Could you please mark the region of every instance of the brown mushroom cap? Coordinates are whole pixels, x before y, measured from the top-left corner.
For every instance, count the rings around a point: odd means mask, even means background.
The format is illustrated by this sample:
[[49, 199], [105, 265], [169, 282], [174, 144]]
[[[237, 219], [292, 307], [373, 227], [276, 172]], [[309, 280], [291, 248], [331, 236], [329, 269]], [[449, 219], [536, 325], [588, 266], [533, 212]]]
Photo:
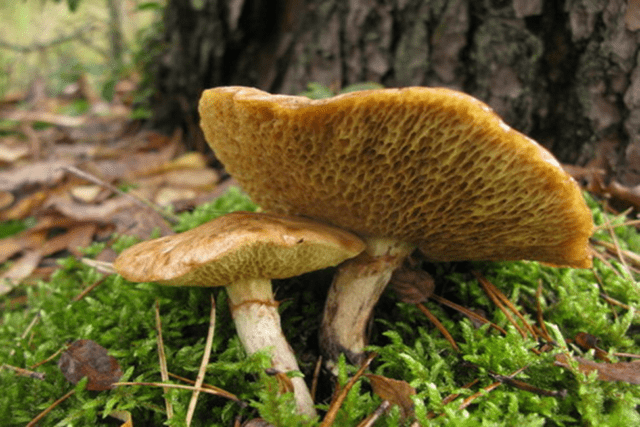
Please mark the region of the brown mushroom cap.
[[138, 282], [154, 281], [177, 286], [224, 286], [243, 280], [261, 278], [286, 278], [335, 265], [362, 252], [365, 246], [358, 237], [344, 230], [306, 219], [264, 213], [232, 212], [186, 232], [140, 243], [129, 248], [121, 253], [114, 263], [115, 269], [127, 280]]
[[548, 151], [531, 139], [507, 126], [487, 105], [468, 95], [447, 89], [415, 87], [354, 92], [323, 100], [312, 100], [302, 97], [275, 95], [246, 87], [220, 87], [205, 91], [200, 101], [201, 124], [208, 142], [229, 173], [237, 179], [253, 200], [268, 210], [313, 218], [353, 231], [363, 236], [383, 236], [418, 244], [427, 257], [435, 261], [532, 259], [559, 265], [586, 267], [591, 265], [587, 242], [593, 228], [591, 214], [576, 183]]

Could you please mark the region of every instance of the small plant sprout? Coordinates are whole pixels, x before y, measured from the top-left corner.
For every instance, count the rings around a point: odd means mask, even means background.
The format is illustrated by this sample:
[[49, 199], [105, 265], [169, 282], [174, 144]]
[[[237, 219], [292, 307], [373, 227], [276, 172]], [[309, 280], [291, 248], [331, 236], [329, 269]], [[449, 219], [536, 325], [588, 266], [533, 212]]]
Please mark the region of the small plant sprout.
[[485, 104], [468, 95], [450, 89], [417, 87], [359, 91], [321, 100], [271, 94], [247, 87], [220, 87], [204, 91], [200, 103], [201, 124], [207, 140], [216, 155], [254, 201], [268, 211], [313, 218], [359, 234], [368, 245], [363, 254], [341, 265], [328, 294], [321, 333], [321, 345], [331, 362], [343, 351], [354, 364], [362, 361], [366, 327], [376, 303], [394, 271], [412, 251], [419, 249], [429, 261], [492, 260], [535, 260], [559, 266], [586, 268], [592, 266], [588, 243], [593, 227], [592, 218], [576, 182], [564, 171], [556, 159], [538, 143], [509, 127]]
[[[282, 372], [299, 371], [297, 361], [281, 329], [278, 305], [273, 296], [271, 279], [291, 277], [338, 264], [357, 255], [364, 250], [365, 245], [358, 237], [341, 229], [306, 219], [263, 213], [235, 212], [220, 217], [186, 232], [140, 243], [124, 251], [115, 261], [114, 267], [126, 279], [135, 282], [154, 282], [176, 286], [225, 286], [229, 296], [231, 313], [241, 342], [249, 355], [264, 349], [270, 350], [273, 367]], [[316, 414], [313, 402], [303, 377], [291, 378], [298, 411], [311, 417]]]

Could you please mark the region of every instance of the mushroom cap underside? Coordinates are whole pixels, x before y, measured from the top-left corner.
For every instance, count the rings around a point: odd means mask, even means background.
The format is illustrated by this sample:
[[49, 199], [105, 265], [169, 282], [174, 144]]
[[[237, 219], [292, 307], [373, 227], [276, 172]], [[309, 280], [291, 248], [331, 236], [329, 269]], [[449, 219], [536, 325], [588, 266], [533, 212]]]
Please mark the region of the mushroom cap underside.
[[311, 100], [303, 97], [275, 95], [247, 87], [220, 87], [205, 91], [200, 101], [201, 126], [208, 142], [229, 173], [236, 178], [253, 200], [267, 210], [312, 218], [350, 230], [362, 236], [390, 237], [417, 244], [428, 258], [436, 261], [533, 259], [561, 266], [587, 267], [592, 265], [587, 241], [593, 230], [592, 217], [577, 184], [547, 150], [531, 139], [509, 127], [485, 104], [468, 95], [448, 89], [416, 87], [355, 92], [323, 100]]
[[366, 246], [357, 236], [338, 228], [307, 219], [267, 213], [234, 212], [222, 216], [186, 232], [139, 243], [122, 252], [114, 263], [114, 267], [125, 279], [135, 282], [154, 281], [175, 286], [223, 286], [243, 280], [259, 278], [286, 278], [335, 265], [362, 252]]

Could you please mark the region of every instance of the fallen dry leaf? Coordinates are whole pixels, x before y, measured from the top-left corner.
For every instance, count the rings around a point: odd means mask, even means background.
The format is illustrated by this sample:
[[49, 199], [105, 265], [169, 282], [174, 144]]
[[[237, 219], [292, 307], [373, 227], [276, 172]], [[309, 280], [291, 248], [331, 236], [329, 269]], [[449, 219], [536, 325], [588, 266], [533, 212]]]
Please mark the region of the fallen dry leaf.
[[23, 280], [29, 276], [37, 267], [43, 256], [41, 252], [36, 250], [27, 251], [18, 259], [15, 262], [11, 267], [0, 276], [0, 295], [3, 295], [9, 292]]
[[158, 169], [157, 165], [161, 165], [170, 160], [177, 150], [176, 146], [169, 146], [159, 152], [135, 153], [131, 153], [118, 159], [110, 160], [90, 161], [79, 166], [79, 168], [106, 181], [112, 181], [118, 179], [132, 179], [138, 176], [143, 176], [155, 173]]
[[5, 238], [0, 240], [0, 263], [2, 263], [26, 249], [34, 249], [41, 246], [46, 241], [46, 230], [27, 230], [17, 235]]
[[61, 356], [59, 360], [58, 365], [66, 379], [74, 385], [86, 376], [88, 379], [86, 389], [97, 391], [112, 389], [112, 384], [118, 381], [123, 374], [118, 363], [114, 357], [108, 355], [106, 349], [92, 340], [82, 339], [73, 342]]
[[24, 144], [19, 144], [11, 145], [0, 143], [0, 162], [11, 163], [15, 162], [15, 161], [28, 155], [30, 151], [28, 146]]
[[583, 332], [579, 332], [574, 338], [574, 342], [578, 345], [585, 350], [593, 349], [595, 352], [595, 357], [606, 362], [610, 362], [608, 357], [608, 353], [604, 350], [598, 347], [599, 342], [599, 338], [593, 335]]
[[[600, 363], [592, 361], [579, 357], [573, 357], [573, 360], [578, 361], [578, 370], [586, 375], [596, 370], [598, 375], [598, 379], [602, 381], [621, 381], [633, 384], [640, 384], [640, 361], [609, 363]], [[570, 369], [569, 358], [566, 354], [559, 354], [555, 356], [556, 361], [555, 365]]]
[[[79, 248], [89, 246], [92, 242], [94, 236], [98, 230], [98, 225], [94, 222], [84, 222], [53, 215], [47, 215], [40, 218], [34, 226], [15, 235], [0, 240], [0, 264], [23, 252], [21, 257], [17, 258], [13, 266], [0, 277], [4, 282], [1, 293], [5, 293], [13, 286], [33, 273], [43, 257], [65, 250], [79, 257], [83, 255]], [[48, 236], [54, 229], [57, 234], [50, 239]]]
[[386, 400], [400, 407], [403, 417], [405, 418], [413, 416], [414, 410], [414, 404], [410, 396], [416, 395], [416, 390], [405, 381], [397, 380], [374, 374], [365, 374], [364, 376], [368, 378], [371, 384], [374, 393], [379, 396], [382, 400]]
[[175, 202], [181, 200], [187, 200], [194, 199], [197, 195], [196, 191], [187, 188], [183, 188], [163, 187], [157, 193], [154, 198], [154, 202], [160, 206], [167, 206], [171, 205]]
[[162, 166], [162, 171], [168, 171], [176, 169], [205, 169], [207, 166], [207, 161], [206, 157], [202, 154], [197, 152], [190, 152], [182, 155], [172, 160], [166, 164]]
[[102, 186], [94, 185], [78, 185], [71, 188], [70, 193], [73, 198], [81, 202], [87, 203], [91, 203], [95, 202], [98, 196], [103, 190]]
[[435, 288], [435, 284], [431, 275], [424, 270], [412, 268], [406, 266], [402, 266], [394, 271], [390, 283], [393, 290], [401, 301], [410, 304], [417, 304], [427, 301], [432, 294]]
[[43, 255], [47, 256], [63, 250], [67, 250], [74, 255], [79, 257], [83, 254], [77, 249], [89, 246], [97, 229], [97, 225], [94, 223], [78, 223], [73, 226], [68, 228], [66, 232], [58, 235], [46, 241], [43, 245], [41, 250]]
[[47, 200], [47, 194], [43, 191], [37, 191], [24, 197], [12, 206], [0, 211], [0, 220], [4, 221], [9, 220], [16, 220], [25, 218], [30, 215], [32, 215], [34, 210], [41, 206]]
[[164, 218], [156, 212], [150, 209], [142, 209], [138, 206], [134, 205], [130, 205], [122, 208], [113, 213], [109, 220], [115, 227], [115, 232], [119, 234], [126, 234], [132, 236], [136, 236], [143, 240], [149, 239], [154, 232], [159, 230], [160, 236], [171, 235], [175, 233]]
[[99, 205], [87, 205], [89, 204], [74, 201], [68, 194], [54, 195], [48, 199], [45, 206], [56, 211], [65, 216], [73, 219], [77, 221], [100, 221], [109, 222], [109, 219], [119, 210], [134, 204], [134, 201], [126, 197], [121, 196], [117, 196], [107, 200]]
[[12, 205], [15, 199], [12, 193], [7, 191], [2, 190], [1, 192], [0, 190], [0, 210], [7, 208]]
[[117, 419], [123, 422], [124, 423], [119, 426], [122, 427], [133, 427], [133, 424], [131, 412], [122, 410], [123, 411], [112, 411], [108, 413], [109, 416]]
[[119, 157], [113, 159], [96, 161], [88, 161], [78, 166], [82, 170], [109, 182], [118, 179], [131, 179], [164, 171], [164, 165], [171, 161], [181, 147], [180, 139], [173, 137], [168, 137], [163, 135], [150, 133], [146, 136], [148, 143], [147, 147], [158, 144], [157, 151], [136, 151], [124, 150]]
[[62, 180], [65, 174], [64, 167], [69, 166], [72, 162], [61, 160], [54, 160], [50, 161], [40, 161], [18, 167], [11, 168], [0, 172], [0, 190], [11, 191], [15, 191], [25, 186], [39, 184], [41, 185], [50, 186]]
[[201, 168], [203, 169], [182, 169], [170, 171], [164, 174], [166, 184], [174, 186], [190, 187], [205, 188], [210, 189], [218, 181], [219, 177], [218, 173], [211, 169]]

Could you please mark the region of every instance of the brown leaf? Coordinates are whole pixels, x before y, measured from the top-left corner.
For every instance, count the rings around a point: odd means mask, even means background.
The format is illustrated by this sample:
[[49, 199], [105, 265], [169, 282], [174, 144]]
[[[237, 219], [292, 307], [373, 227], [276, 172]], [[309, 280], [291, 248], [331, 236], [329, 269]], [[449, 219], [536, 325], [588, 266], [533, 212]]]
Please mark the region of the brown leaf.
[[162, 187], [156, 194], [154, 198], [155, 203], [160, 206], [168, 206], [173, 204], [173, 202], [181, 200], [189, 200], [194, 199], [197, 195], [196, 191], [186, 188]]
[[1, 189], [0, 194], [0, 210], [7, 208], [12, 205], [15, 199], [12, 193]]
[[11, 268], [3, 273], [0, 277], [0, 295], [3, 295], [9, 292], [21, 281], [30, 275], [37, 267], [43, 256], [40, 251], [35, 250], [25, 252], [22, 257], [15, 261]]
[[115, 232], [119, 234], [126, 234], [132, 236], [136, 236], [143, 240], [147, 240], [156, 229], [160, 231], [160, 236], [172, 235], [174, 232], [165, 220], [156, 212], [146, 209], [141, 209], [139, 206], [131, 205], [123, 208], [112, 214], [110, 220], [115, 226]]
[[5, 238], [0, 240], [0, 264], [26, 249], [40, 247], [44, 242], [46, 237], [46, 233], [42, 231], [31, 232], [31, 229], [27, 232], [24, 232], [17, 235]]
[[411, 396], [416, 395], [416, 390], [405, 381], [397, 380], [374, 374], [364, 374], [369, 379], [374, 393], [379, 396], [382, 400], [387, 400], [393, 404], [399, 405], [404, 418], [413, 416], [414, 406]]
[[108, 355], [106, 349], [95, 342], [91, 340], [82, 339], [73, 342], [61, 356], [59, 360], [58, 365], [66, 379], [74, 385], [84, 377], [88, 377], [86, 389], [98, 391], [111, 389], [113, 383], [118, 381], [122, 375], [122, 372], [117, 361], [114, 357]]
[[584, 349], [587, 350], [593, 349], [597, 358], [604, 361], [609, 362], [608, 353], [602, 349], [598, 347], [599, 342], [599, 338], [593, 335], [584, 332], [580, 332], [574, 337], [574, 342]]
[[192, 187], [210, 189], [218, 181], [219, 177], [218, 173], [211, 169], [204, 169], [182, 169], [170, 171], [164, 174], [165, 179], [167, 184], [172, 186], [187, 187]]
[[70, 191], [71, 196], [81, 202], [88, 203], [94, 203], [99, 195], [103, 190], [102, 186], [94, 185], [78, 185], [71, 188]]
[[12, 163], [19, 159], [28, 155], [30, 150], [28, 146], [24, 144], [14, 144], [10, 145], [2, 143], [0, 143], [0, 162]]
[[75, 255], [80, 257], [83, 254], [77, 249], [79, 248], [86, 247], [90, 245], [97, 228], [97, 225], [93, 223], [79, 223], [71, 227], [68, 228], [67, 232], [56, 236], [50, 239], [43, 245], [42, 250], [43, 254], [47, 256], [66, 249], [66, 250]]
[[40, 206], [47, 199], [47, 194], [43, 191], [38, 191], [26, 196], [21, 199], [10, 208], [0, 211], [0, 220], [10, 220], [23, 219], [32, 214], [33, 211]]
[[[578, 362], [578, 370], [586, 375], [596, 370], [598, 375], [598, 379], [602, 381], [621, 381], [633, 384], [640, 384], [640, 361], [611, 363], [598, 363], [579, 357], [572, 358]], [[555, 365], [570, 369], [569, 361], [569, 357], [565, 354], [559, 354], [555, 356], [556, 361]]]
[[175, 155], [178, 150], [181, 146], [180, 139], [170, 138], [160, 135], [155, 135], [152, 139], [162, 141], [157, 152], [130, 152], [118, 158], [112, 160], [92, 161], [87, 162], [79, 166], [79, 168], [106, 181], [125, 178], [131, 179], [137, 177], [153, 174], [159, 171], [163, 171], [165, 166]]
[[121, 411], [115, 411], [115, 410], [108, 413], [109, 416], [117, 419], [123, 422], [124, 423], [119, 426], [122, 427], [133, 427], [132, 417], [131, 412], [123, 410]]
[[618, 199], [620, 202], [634, 206], [636, 210], [640, 209], [640, 187], [628, 187], [621, 184], [615, 181], [611, 181], [605, 189], [614, 199]]
[[120, 196], [109, 199], [98, 205], [89, 205], [72, 200], [68, 194], [63, 194], [50, 197], [46, 205], [51, 208], [69, 218], [80, 221], [89, 221], [110, 222], [111, 217], [119, 210], [129, 206], [134, 205], [134, 201], [126, 197]]
[[62, 168], [71, 164], [67, 161], [56, 160], [52, 161], [44, 161], [36, 162], [19, 167], [16, 167], [0, 172], [0, 190], [11, 191], [17, 190], [24, 186], [33, 184], [52, 185], [60, 181], [63, 177], [65, 173]]
[[207, 164], [207, 159], [203, 154], [196, 152], [190, 152], [182, 155], [174, 159], [163, 166], [162, 171], [166, 171], [184, 169], [195, 169], [200, 170], [206, 168]]
[[413, 304], [421, 303], [427, 301], [433, 293], [435, 286], [433, 278], [430, 274], [423, 270], [411, 268], [406, 266], [402, 266], [392, 273], [391, 284], [392, 288], [402, 302]]

